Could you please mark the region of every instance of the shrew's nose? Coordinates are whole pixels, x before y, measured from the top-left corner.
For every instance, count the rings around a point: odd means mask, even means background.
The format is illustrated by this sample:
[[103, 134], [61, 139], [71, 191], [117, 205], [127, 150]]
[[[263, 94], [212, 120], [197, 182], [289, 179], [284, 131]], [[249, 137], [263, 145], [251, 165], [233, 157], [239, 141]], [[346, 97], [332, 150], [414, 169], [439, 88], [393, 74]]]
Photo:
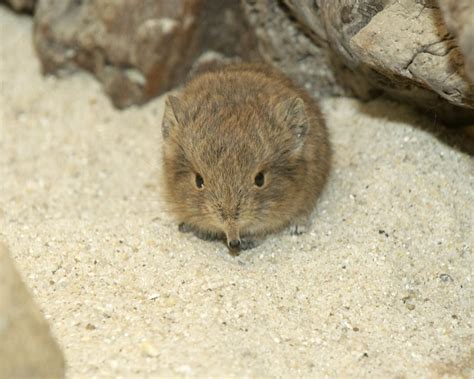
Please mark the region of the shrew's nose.
[[241, 243], [240, 240], [234, 239], [236, 240], [232, 240], [228, 241], [228, 245], [230, 249], [234, 250], [239, 249]]

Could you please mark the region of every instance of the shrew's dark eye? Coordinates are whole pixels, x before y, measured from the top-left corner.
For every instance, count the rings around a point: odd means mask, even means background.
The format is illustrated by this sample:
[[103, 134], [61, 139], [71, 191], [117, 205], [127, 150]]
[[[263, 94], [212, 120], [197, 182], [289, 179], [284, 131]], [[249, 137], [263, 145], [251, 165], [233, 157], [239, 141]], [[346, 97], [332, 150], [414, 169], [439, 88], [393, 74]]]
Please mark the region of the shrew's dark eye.
[[254, 182], [256, 186], [261, 187], [263, 186], [265, 182], [265, 178], [263, 173], [261, 172], [259, 172], [255, 177]]
[[195, 177], [195, 183], [197, 188], [200, 189], [204, 188], [204, 180], [200, 174], [196, 174]]

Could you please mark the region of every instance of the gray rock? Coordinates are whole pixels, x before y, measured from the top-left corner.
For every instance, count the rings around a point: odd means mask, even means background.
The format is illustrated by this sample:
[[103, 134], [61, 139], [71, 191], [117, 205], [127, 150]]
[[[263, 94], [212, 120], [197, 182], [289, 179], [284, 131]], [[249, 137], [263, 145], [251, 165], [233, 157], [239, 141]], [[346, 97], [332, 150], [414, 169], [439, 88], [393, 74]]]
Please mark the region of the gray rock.
[[50, 334], [48, 325], [17, 272], [6, 248], [0, 244], [0, 378], [63, 378], [65, 372], [63, 355], [59, 347]]
[[429, 8], [419, 4], [411, 5], [407, 2], [396, 2], [374, 16], [369, 24], [359, 31], [350, 41], [350, 46], [355, 58], [395, 81], [409, 80], [420, 87], [428, 88], [454, 105], [474, 108], [474, 89], [470, 83], [465, 80], [463, 59], [458, 47], [443, 22], [440, 10], [436, 8]]
[[[289, 10], [282, 7], [282, 3], [272, 0], [242, 0], [246, 16], [258, 39], [258, 45], [259, 53], [265, 61], [277, 67], [289, 75], [297, 82], [308, 90], [317, 98], [333, 95], [341, 95], [351, 93], [350, 89], [344, 87], [344, 83], [337, 78], [336, 71], [332, 65], [331, 53], [328, 46], [321, 22], [319, 13], [313, 14], [308, 10], [313, 2], [308, 0], [290, 2], [292, 9], [304, 12], [304, 14], [297, 14], [308, 24], [303, 24], [294, 20], [290, 15]], [[306, 25], [305, 32], [301, 30], [301, 25]]]
[[249, 57], [256, 52], [256, 44], [243, 16], [239, 3], [233, 0], [206, 1], [200, 0], [141, 0], [113, 1], [39, 0], [35, 16], [34, 41], [45, 74], [55, 74], [83, 68], [91, 72], [100, 80], [115, 106], [123, 108], [133, 104], [140, 104], [172, 88], [184, 80], [195, 59], [206, 51], [213, 51], [229, 56]]
[[473, 5], [472, 0], [448, 1], [442, 4], [449, 29], [459, 37], [455, 40], [443, 21], [441, 10], [435, 0], [284, 0], [280, 1], [266, 0], [221, 0], [215, 1], [193, 0], [143, 0], [111, 1], [39, 0], [35, 17], [34, 40], [45, 73], [57, 74], [83, 68], [93, 73], [101, 82], [115, 105], [120, 108], [142, 103], [182, 83], [196, 64], [196, 60], [207, 53], [217, 54], [225, 58], [262, 59], [283, 70], [317, 98], [336, 95], [354, 95], [365, 100], [384, 94], [417, 106], [431, 117], [456, 126], [474, 123], [474, 85], [468, 79], [474, 70]]
[[444, 19], [449, 29], [457, 38], [461, 50], [464, 56], [465, 66], [465, 70], [471, 81], [474, 83], [474, 1], [470, 0], [441, 0], [438, 2], [443, 13]]
[[36, 0], [0, 0], [0, 3], [5, 3], [11, 7], [14, 10], [18, 12], [25, 12], [32, 13], [34, 10], [36, 2]]
[[443, 21], [439, 7], [434, 0], [359, 0], [309, 1], [283, 0], [283, 2], [242, 0], [249, 22], [255, 30], [258, 37], [259, 49], [264, 59], [292, 75], [298, 82], [303, 83], [318, 97], [341, 94], [353, 94], [363, 99], [369, 99], [382, 94], [414, 104], [429, 114], [456, 126], [474, 122], [474, 87], [466, 78], [464, 60], [455, 40], [449, 33]]

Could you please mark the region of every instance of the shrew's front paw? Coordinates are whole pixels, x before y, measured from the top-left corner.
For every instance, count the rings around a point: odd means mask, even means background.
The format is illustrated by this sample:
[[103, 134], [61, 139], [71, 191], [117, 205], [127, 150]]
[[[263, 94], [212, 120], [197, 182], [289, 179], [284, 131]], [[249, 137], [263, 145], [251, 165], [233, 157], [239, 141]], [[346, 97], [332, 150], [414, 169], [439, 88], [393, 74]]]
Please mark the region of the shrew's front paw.
[[308, 226], [304, 224], [292, 224], [291, 226], [290, 224], [289, 230], [291, 235], [301, 235], [307, 232], [308, 228]]
[[193, 232], [193, 230], [191, 226], [183, 222], [178, 225], [178, 228], [179, 232], [184, 233], [189, 233]]
[[307, 232], [309, 228], [310, 223], [308, 218], [306, 217], [299, 217], [290, 224], [289, 231], [291, 235], [301, 235]]
[[260, 243], [260, 241], [256, 239], [246, 238], [242, 238], [240, 241], [240, 249], [243, 250], [247, 250], [252, 249], [259, 245]]

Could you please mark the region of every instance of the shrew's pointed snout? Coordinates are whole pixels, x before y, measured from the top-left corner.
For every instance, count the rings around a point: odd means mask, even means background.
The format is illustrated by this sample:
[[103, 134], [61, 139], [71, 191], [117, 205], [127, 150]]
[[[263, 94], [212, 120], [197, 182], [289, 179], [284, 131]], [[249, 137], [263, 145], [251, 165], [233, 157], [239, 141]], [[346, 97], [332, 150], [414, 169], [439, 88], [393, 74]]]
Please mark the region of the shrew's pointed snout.
[[240, 250], [241, 244], [238, 227], [237, 226], [234, 222], [226, 222], [224, 225], [224, 230], [226, 235], [227, 243], [228, 246], [231, 251], [236, 251]]
[[240, 248], [240, 244], [241, 244], [240, 240], [230, 240], [229, 242], [228, 240], [228, 245], [229, 249], [234, 250], [239, 250]]

